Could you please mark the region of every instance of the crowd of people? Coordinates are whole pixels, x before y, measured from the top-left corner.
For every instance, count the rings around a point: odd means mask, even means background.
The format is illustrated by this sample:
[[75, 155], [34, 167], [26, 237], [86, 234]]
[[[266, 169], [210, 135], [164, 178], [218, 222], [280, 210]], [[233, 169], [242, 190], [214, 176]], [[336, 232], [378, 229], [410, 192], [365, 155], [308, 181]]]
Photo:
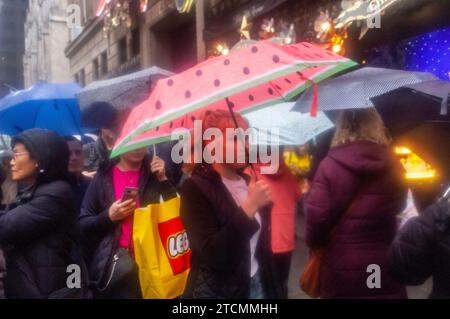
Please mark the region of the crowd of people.
[[[288, 299], [288, 281], [296, 239], [296, 215], [304, 215], [307, 245], [312, 249], [323, 248], [320, 272], [321, 298], [407, 298], [406, 285], [417, 285], [432, 277], [434, 283], [431, 297], [450, 297], [450, 202], [444, 197], [399, 228], [398, 218], [407, 205], [408, 186], [405, 181], [403, 168], [393, 152], [389, 135], [379, 114], [373, 109], [342, 112], [330, 145], [312, 155], [311, 171], [303, 177], [309, 183], [300, 183], [280, 153], [280, 166], [277, 173], [270, 175], [260, 173], [264, 163], [199, 163], [180, 166], [170, 162], [170, 147], [160, 148], [158, 153], [146, 148], [129, 152], [113, 160], [109, 156], [122, 124], [116, 113], [99, 132], [98, 140], [86, 144], [74, 137], [62, 137], [43, 129], [28, 130], [12, 138], [10, 153], [2, 155], [0, 174], [1, 193], [0, 232], [0, 298], [61, 298], [138, 299], [142, 297], [133, 250], [133, 214], [136, 208], [181, 196], [180, 215], [188, 236], [191, 251], [190, 272], [183, 298], [264, 299]], [[203, 130], [218, 127], [224, 134], [210, 141], [203, 141], [203, 148], [212, 142], [226, 154], [237, 154], [241, 140], [231, 139], [224, 133], [227, 128], [248, 128], [248, 122], [238, 114], [216, 109], [203, 114]], [[84, 273], [83, 288], [75, 291], [67, 287], [67, 266], [73, 264], [80, 265]], [[367, 285], [367, 267], [374, 264], [381, 268], [381, 286], [375, 289]], [[124, 191], [130, 188], [139, 189], [136, 198], [123, 198]]]

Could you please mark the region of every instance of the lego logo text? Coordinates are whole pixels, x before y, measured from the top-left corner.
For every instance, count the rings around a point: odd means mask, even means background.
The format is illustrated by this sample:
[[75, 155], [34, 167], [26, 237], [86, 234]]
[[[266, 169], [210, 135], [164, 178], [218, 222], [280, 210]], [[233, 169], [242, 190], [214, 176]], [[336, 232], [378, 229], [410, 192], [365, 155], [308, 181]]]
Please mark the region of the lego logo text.
[[186, 232], [182, 232], [168, 238], [168, 247], [169, 255], [171, 258], [175, 258], [188, 252], [189, 250], [189, 243], [188, 238]]

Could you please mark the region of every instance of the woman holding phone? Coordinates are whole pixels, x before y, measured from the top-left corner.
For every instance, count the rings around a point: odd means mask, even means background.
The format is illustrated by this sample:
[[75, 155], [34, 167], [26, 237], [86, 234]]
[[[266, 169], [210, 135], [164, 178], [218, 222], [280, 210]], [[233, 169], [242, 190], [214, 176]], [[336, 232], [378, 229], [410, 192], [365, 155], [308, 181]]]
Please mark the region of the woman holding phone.
[[159, 202], [161, 195], [164, 200], [171, 199], [177, 195], [176, 190], [168, 180], [165, 171], [165, 163], [158, 156], [153, 156], [152, 160], [148, 157], [146, 149], [140, 149], [122, 155], [118, 163], [111, 163], [108, 168], [96, 175], [87, 191], [81, 208], [80, 223], [83, 241], [83, 251], [89, 270], [91, 282], [95, 282], [94, 298], [105, 299], [140, 299], [141, 295], [137, 272], [131, 270], [131, 265], [134, 256], [132, 240], [133, 213], [136, 208]]

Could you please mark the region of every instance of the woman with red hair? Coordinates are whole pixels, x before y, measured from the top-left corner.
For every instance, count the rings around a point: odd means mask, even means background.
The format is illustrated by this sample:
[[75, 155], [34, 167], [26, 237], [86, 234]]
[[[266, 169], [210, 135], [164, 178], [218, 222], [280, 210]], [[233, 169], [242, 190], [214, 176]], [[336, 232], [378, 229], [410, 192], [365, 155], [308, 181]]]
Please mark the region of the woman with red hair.
[[270, 188], [264, 181], [257, 181], [242, 173], [248, 164], [247, 160], [241, 163], [237, 160], [239, 148], [243, 149], [244, 140], [226, 133], [227, 129], [239, 128], [244, 130], [248, 129], [248, 124], [238, 113], [234, 116], [225, 110], [207, 111], [203, 118], [203, 133], [210, 129], [218, 129], [222, 133], [202, 145], [217, 155], [222, 151], [223, 157], [234, 155], [234, 161], [225, 163], [217, 159], [195, 166], [191, 176], [183, 185], [181, 193], [181, 216], [187, 232], [192, 252], [191, 257], [191, 269], [184, 298], [220, 298], [229, 299], [233, 298], [248, 299], [280, 298], [282, 294], [274, 267], [269, 241], [270, 218], [268, 206], [271, 202]]

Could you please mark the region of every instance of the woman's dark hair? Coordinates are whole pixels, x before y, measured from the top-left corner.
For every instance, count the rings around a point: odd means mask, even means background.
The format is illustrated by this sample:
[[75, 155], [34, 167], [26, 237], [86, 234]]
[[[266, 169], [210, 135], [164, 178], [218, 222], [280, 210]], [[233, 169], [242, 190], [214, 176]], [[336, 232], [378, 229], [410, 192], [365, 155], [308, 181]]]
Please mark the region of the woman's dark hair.
[[116, 128], [119, 116], [119, 113], [117, 109], [115, 109], [113, 105], [107, 102], [99, 101], [101, 102], [95, 102], [91, 104], [86, 108], [82, 112], [82, 116], [81, 120], [84, 127], [96, 128], [101, 129], [114, 129]]
[[12, 138], [11, 143], [12, 149], [16, 144], [20, 143], [24, 144], [31, 158], [37, 161], [39, 173], [36, 182], [39, 184], [47, 183], [58, 180], [68, 180], [69, 148], [64, 138], [51, 131], [44, 129], [32, 129], [23, 132]]

